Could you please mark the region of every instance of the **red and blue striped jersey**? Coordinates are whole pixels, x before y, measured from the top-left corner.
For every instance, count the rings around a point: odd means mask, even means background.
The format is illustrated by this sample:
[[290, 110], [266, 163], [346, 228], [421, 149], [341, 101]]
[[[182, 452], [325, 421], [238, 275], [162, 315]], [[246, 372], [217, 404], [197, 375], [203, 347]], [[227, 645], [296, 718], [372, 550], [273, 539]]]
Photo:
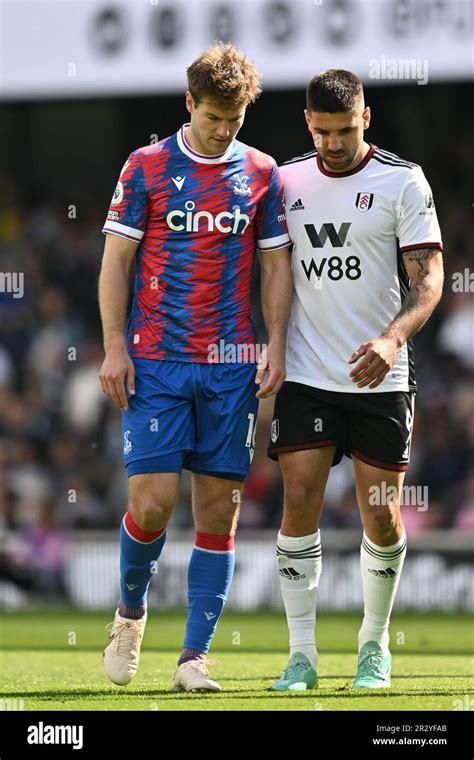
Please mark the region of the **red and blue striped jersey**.
[[210, 157], [195, 153], [185, 140], [185, 124], [179, 132], [161, 141], [134, 151], [124, 165], [112, 200], [103, 232], [115, 234], [137, 242], [135, 287], [133, 305], [127, 328], [128, 350], [132, 357], [185, 362], [208, 362], [210, 346], [222, 343], [235, 345], [255, 343], [255, 337], [250, 317], [250, 283], [256, 250], [273, 251], [290, 244], [285, 218], [283, 188], [276, 162], [270, 156], [235, 140], [222, 155]]

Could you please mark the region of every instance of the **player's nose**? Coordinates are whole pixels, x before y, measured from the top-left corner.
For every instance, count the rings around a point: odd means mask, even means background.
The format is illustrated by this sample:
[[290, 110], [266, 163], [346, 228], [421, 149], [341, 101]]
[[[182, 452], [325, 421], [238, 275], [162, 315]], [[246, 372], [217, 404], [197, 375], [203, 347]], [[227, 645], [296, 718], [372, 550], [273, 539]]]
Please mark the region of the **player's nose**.
[[342, 146], [341, 139], [336, 136], [329, 136], [327, 143], [327, 149], [332, 152], [336, 152], [340, 150]]
[[224, 139], [229, 137], [230, 133], [230, 128], [228, 123], [224, 122], [218, 126], [217, 131], [219, 138]]

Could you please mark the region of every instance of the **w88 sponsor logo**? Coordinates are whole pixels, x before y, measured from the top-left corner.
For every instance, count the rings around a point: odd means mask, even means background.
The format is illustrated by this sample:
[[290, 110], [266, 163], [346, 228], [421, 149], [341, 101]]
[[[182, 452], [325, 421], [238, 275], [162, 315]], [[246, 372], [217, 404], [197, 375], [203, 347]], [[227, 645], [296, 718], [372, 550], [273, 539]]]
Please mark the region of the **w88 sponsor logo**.
[[[350, 280], [356, 280], [361, 277], [360, 260], [357, 256], [351, 255], [344, 259], [339, 256], [334, 256], [327, 258], [321, 258], [318, 263], [312, 258], [308, 267], [305, 261], [300, 260], [309, 282], [313, 272], [318, 283], [326, 269], [329, 280], [338, 281], [345, 276]], [[333, 248], [343, 248], [352, 223], [348, 222], [340, 225], [337, 231], [333, 223], [323, 223], [319, 232], [313, 224], [304, 224], [305, 230], [314, 249], [324, 248], [328, 241]]]
[[352, 255], [344, 259], [338, 256], [334, 256], [327, 258], [321, 258], [318, 263], [312, 258], [308, 265], [302, 258], [301, 263], [308, 281], [311, 281], [312, 273], [319, 280], [326, 270], [328, 278], [334, 281], [338, 281], [345, 276], [350, 280], [356, 280], [361, 277], [360, 260], [358, 256]]

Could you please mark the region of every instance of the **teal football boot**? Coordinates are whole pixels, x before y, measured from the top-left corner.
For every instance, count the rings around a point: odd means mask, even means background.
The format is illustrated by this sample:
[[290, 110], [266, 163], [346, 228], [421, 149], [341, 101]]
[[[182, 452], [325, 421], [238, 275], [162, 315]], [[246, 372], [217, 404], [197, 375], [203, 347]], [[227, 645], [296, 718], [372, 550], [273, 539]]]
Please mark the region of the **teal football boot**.
[[357, 674], [352, 685], [353, 688], [386, 688], [391, 686], [391, 655], [384, 655], [381, 645], [375, 641], [368, 641], [362, 647], [359, 653]]
[[318, 677], [308, 658], [300, 652], [296, 652], [289, 660], [288, 664], [278, 681], [272, 684], [268, 689], [276, 691], [302, 691], [317, 688], [318, 684]]

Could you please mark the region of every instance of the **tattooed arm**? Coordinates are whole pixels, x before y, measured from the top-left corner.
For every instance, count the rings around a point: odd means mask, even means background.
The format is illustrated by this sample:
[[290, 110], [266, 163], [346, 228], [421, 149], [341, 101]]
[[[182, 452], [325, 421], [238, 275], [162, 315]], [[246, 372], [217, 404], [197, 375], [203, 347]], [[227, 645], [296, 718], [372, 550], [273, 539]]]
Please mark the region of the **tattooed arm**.
[[349, 364], [357, 363], [349, 375], [360, 388], [368, 385], [371, 389], [380, 385], [393, 365], [399, 348], [421, 329], [433, 312], [441, 297], [444, 276], [441, 252], [436, 249], [427, 248], [407, 251], [403, 254], [404, 264], [411, 281], [410, 290], [399, 312], [380, 336], [361, 345], [357, 351], [353, 353], [349, 360]]
[[438, 249], [425, 248], [427, 249], [409, 250], [403, 254], [404, 264], [411, 281], [410, 290], [399, 312], [392, 322], [381, 335], [395, 339], [398, 348], [418, 332], [427, 321], [436, 307], [441, 297], [444, 277], [442, 255]]

